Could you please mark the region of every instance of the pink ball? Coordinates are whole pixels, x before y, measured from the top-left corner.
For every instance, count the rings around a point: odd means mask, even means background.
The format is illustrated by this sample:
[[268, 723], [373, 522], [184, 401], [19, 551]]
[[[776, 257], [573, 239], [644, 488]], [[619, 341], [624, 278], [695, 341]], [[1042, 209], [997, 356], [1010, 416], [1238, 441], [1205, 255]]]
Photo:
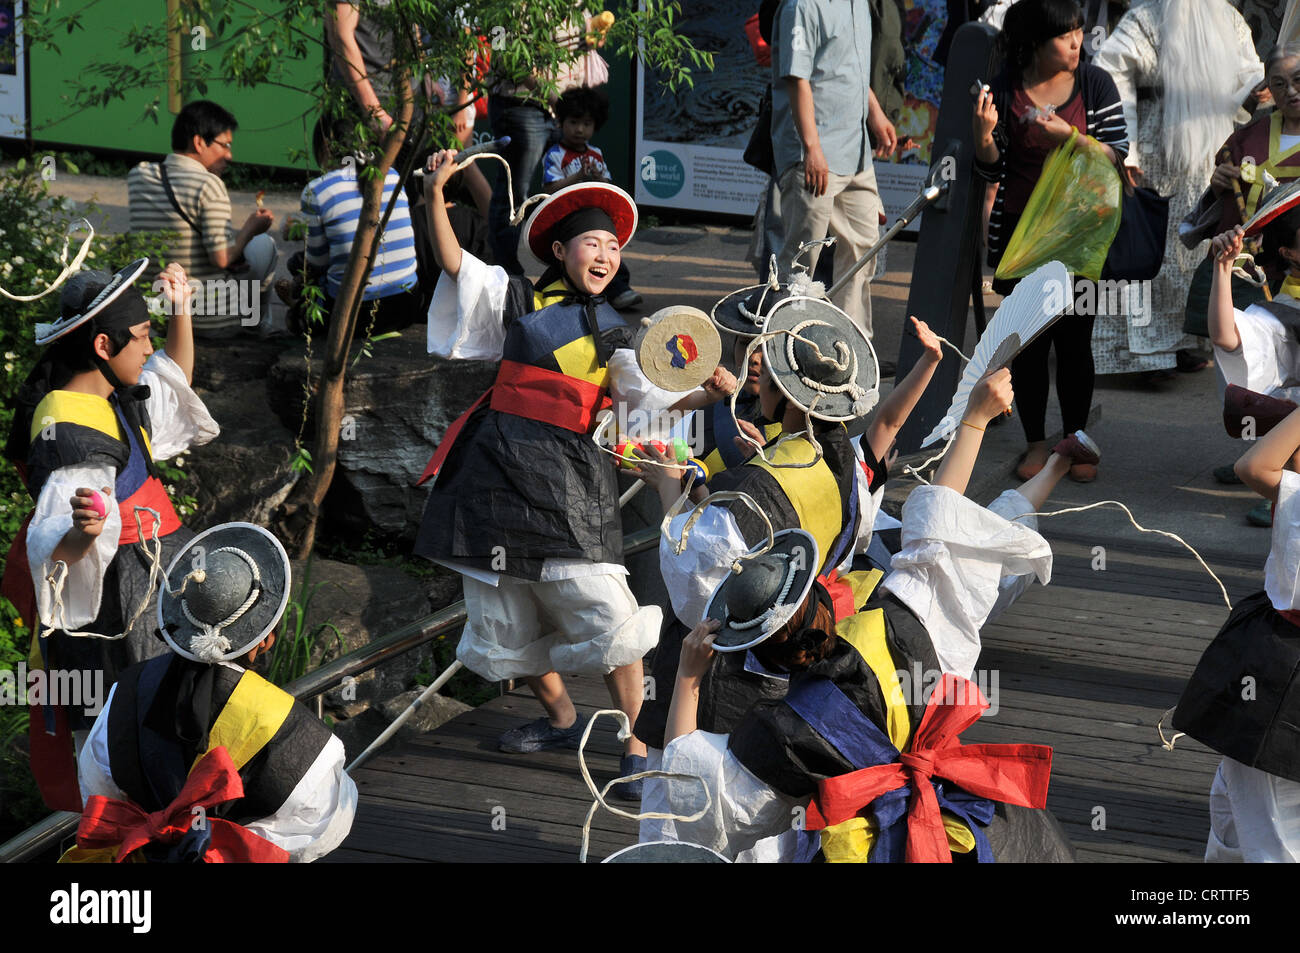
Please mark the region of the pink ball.
[[108, 511], [106, 502], [102, 494], [98, 491], [92, 491], [90, 506], [96, 511], [97, 517], [101, 519], [105, 517]]

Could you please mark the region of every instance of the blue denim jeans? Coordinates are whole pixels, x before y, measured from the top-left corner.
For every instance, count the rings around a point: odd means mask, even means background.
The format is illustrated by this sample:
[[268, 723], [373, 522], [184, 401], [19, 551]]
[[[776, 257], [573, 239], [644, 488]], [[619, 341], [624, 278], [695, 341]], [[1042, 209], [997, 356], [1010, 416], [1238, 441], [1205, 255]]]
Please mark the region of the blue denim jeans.
[[[512, 142], [501, 152], [510, 166], [513, 186], [513, 202], [516, 209], [529, 193], [530, 184], [537, 174], [543, 154], [556, 128], [553, 119], [540, 108], [491, 96], [489, 100], [489, 117], [493, 136], [498, 139], [508, 135]], [[494, 162], [499, 172], [493, 190], [488, 223], [493, 252], [497, 263], [511, 274], [523, 274], [524, 270], [517, 257], [520, 226], [509, 226], [510, 208], [504, 171]]]

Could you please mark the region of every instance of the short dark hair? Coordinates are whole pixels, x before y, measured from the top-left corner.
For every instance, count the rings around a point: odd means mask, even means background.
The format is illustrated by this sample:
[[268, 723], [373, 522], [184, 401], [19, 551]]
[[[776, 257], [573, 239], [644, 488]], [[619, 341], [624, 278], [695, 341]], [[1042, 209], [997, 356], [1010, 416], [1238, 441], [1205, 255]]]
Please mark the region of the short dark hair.
[[575, 87], [562, 94], [554, 105], [554, 112], [557, 120], [562, 123], [566, 118], [576, 118], [591, 117], [598, 131], [608, 119], [609, 103], [608, 96], [601, 90], [589, 87]]
[[1009, 66], [1016, 75], [1031, 63], [1036, 49], [1056, 37], [1084, 26], [1083, 12], [1076, 0], [1020, 0], [1007, 11], [1002, 32], [997, 39]]
[[186, 104], [175, 119], [171, 134], [171, 145], [174, 153], [185, 153], [190, 151], [194, 135], [199, 135], [206, 143], [211, 143], [223, 132], [237, 130], [238, 124], [233, 115], [221, 106], [211, 101], [201, 100]]

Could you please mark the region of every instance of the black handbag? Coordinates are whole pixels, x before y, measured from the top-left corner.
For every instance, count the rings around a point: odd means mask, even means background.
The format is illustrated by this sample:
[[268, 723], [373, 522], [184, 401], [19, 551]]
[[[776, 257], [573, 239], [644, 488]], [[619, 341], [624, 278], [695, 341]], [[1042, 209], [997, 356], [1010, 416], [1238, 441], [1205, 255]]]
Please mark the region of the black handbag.
[[757, 122], [742, 156], [745, 162], [770, 176], [775, 174], [775, 161], [772, 143], [772, 97], [770, 85], [765, 88], [759, 107]]
[[1149, 189], [1139, 187], [1131, 191], [1126, 187], [1123, 192], [1120, 225], [1108, 253], [1101, 275], [1102, 279], [1151, 280], [1158, 274], [1165, 254], [1169, 209], [1169, 199]]

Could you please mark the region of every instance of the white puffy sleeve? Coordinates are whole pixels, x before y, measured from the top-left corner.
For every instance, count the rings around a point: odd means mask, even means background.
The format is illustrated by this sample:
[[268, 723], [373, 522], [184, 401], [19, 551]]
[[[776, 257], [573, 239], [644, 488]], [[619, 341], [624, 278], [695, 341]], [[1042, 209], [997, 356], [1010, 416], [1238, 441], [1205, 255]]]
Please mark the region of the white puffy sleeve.
[[109, 689], [108, 699], [89, 732], [78, 756], [78, 780], [83, 806], [90, 797], [97, 795], [120, 800], [128, 799], [112, 778], [108, 745], [108, 719], [116, 684]]
[[455, 280], [444, 273], [440, 276], [428, 311], [427, 338], [427, 351], [444, 358], [475, 360], [497, 360], [501, 358], [506, 335], [503, 317], [509, 278], [504, 269], [486, 264], [468, 252], [463, 252], [461, 268]]
[[891, 571], [880, 585], [898, 596], [918, 617], [930, 635], [942, 670], [970, 678], [980, 651], [980, 630], [1000, 597], [1003, 577], [1032, 575], [1045, 585], [1050, 581], [1052, 558], [1050, 544], [1032, 528], [1008, 520], [943, 486], [921, 486], [911, 493], [903, 509], [902, 550], [893, 557]]
[[1270, 394], [1300, 372], [1300, 347], [1295, 344], [1282, 324], [1266, 310], [1252, 306], [1243, 311], [1234, 309], [1234, 321], [1241, 343], [1236, 350], [1230, 352], [1214, 347], [1215, 358], [1226, 384], [1235, 385], [1263, 394]]
[[53, 552], [73, 525], [71, 499], [80, 486], [100, 491], [104, 487], [114, 488], [115, 470], [106, 466], [68, 466], [54, 471], [43, 485], [27, 533], [27, 554], [32, 574], [40, 622], [66, 629], [76, 629], [89, 623], [98, 615], [104, 577], [109, 565], [116, 556], [121, 530], [120, 512], [115, 500], [108, 500], [108, 512], [103, 530], [85, 556], [69, 566], [62, 592], [62, 616], [54, 619], [54, 591], [45, 578], [53, 569]]
[[733, 515], [721, 506], [707, 506], [692, 528], [682, 554], [674, 554], [669, 537], [678, 540], [689, 513], [680, 514], [672, 520], [668, 536], [660, 539], [660, 564], [662, 576], [678, 619], [690, 629], [701, 621], [710, 598], [717, 587], [727, 575], [734, 560], [749, 550]]
[[287, 851], [293, 863], [311, 862], [335, 850], [349, 834], [356, 811], [358, 798], [356, 785], [343, 768], [346, 762], [343, 742], [332, 735], [321, 753], [274, 815], [246, 824], [247, 829]]
[[183, 371], [165, 352], [160, 350], [152, 355], [141, 373], [140, 383], [149, 386], [150, 395], [146, 403], [151, 429], [150, 442], [154, 459], [166, 460], [193, 446], [203, 446], [219, 435], [219, 427], [190, 385]]
[[1128, 141], [1131, 147], [1125, 160], [1126, 165], [1139, 166], [1137, 90], [1140, 85], [1150, 85], [1150, 76], [1156, 69], [1155, 51], [1150, 48], [1134, 12], [1124, 14], [1114, 30], [1099, 47], [1093, 61], [1093, 65], [1106, 71], [1114, 81], [1121, 101]]
[[[785, 796], [763, 783], [739, 762], [727, 747], [729, 736], [696, 730], [675, 739], [664, 749], [662, 766], [664, 771], [697, 776], [707, 787], [712, 803], [703, 817], [693, 822], [674, 820], [676, 839], [714, 849], [731, 859], [743, 851], [751, 850], [758, 842], [792, 829], [799, 801]], [[700, 784], [688, 781], [672, 780], [667, 782], [669, 808], [674, 814], [685, 816], [698, 812], [704, 803]]]

